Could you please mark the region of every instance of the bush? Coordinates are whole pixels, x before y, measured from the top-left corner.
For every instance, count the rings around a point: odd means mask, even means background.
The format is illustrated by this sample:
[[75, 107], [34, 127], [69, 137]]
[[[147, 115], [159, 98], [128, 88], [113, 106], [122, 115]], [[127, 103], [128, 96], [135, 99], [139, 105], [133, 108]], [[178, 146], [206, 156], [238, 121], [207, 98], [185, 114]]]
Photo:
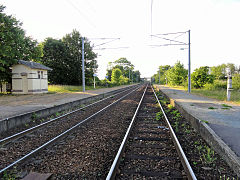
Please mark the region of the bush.
[[201, 67], [196, 69], [195, 70], [192, 74], [191, 79], [194, 87], [197, 88], [202, 88], [205, 84], [209, 83], [209, 84], [213, 83], [214, 79], [214, 76], [213, 75], [209, 75], [209, 67], [207, 66], [203, 66], [205, 67]]
[[121, 76], [120, 81], [121, 86], [122, 85], [129, 84], [129, 78], [128, 78]]
[[204, 85], [204, 89], [210, 90], [225, 89], [227, 88], [227, 82], [224, 80], [215, 80], [214, 83], [208, 83]]
[[232, 83], [233, 89], [240, 89], [240, 74], [234, 74], [232, 78]]
[[115, 86], [114, 85], [112, 82], [105, 78], [104, 80], [100, 80], [100, 86], [111, 87]]

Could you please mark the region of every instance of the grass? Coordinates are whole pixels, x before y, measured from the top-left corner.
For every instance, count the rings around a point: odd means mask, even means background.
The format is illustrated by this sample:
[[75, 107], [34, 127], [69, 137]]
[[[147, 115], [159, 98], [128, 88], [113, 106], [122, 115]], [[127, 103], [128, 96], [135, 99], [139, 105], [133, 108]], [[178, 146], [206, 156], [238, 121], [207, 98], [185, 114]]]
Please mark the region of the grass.
[[[49, 85], [48, 88], [49, 93], [69, 93], [78, 92], [82, 92], [83, 90], [82, 86], [78, 86], [64, 85]], [[94, 90], [93, 86], [86, 86], [85, 89], [88, 90]], [[104, 87], [96, 86], [96, 89], [102, 88]]]
[[[208, 89], [196, 89], [192, 88], [191, 91], [192, 94], [194, 94], [198, 95], [215, 99], [222, 101], [226, 101], [227, 99], [227, 95], [226, 97], [227, 91], [226, 89], [206, 90]], [[239, 90], [235, 90], [231, 91], [231, 100], [230, 102], [238, 104], [240, 104], [240, 94]], [[169, 86], [172, 88], [187, 91], [187, 89], [182, 86]]]
[[[215, 90], [198, 89], [192, 89], [192, 94], [202, 95], [203, 96], [212, 98], [223, 101], [226, 101], [226, 93], [227, 93], [225, 89]], [[239, 91], [235, 90], [234, 89], [231, 93], [231, 101], [235, 103], [240, 104], [240, 98]]]

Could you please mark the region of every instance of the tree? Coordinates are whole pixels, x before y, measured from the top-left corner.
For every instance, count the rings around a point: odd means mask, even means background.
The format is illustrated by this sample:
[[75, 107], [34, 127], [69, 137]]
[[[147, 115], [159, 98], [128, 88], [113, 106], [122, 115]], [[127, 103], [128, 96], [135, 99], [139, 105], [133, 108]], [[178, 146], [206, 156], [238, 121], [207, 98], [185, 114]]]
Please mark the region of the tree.
[[16, 61], [21, 59], [26, 60], [38, 60], [41, 54], [40, 48], [37, 47], [37, 41], [33, 40], [25, 35], [25, 31], [21, 28], [22, 24], [22, 23], [17, 20], [16, 18], [11, 15], [8, 15], [4, 13], [5, 6], [0, 5], [0, 44], [1, 42], [0, 51], [0, 83], [3, 82], [11, 82], [11, 72], [10, 67], [14, 64], [18, 62]]
[[185, 80], [186, 80], [188, 72], [185, 68], [184, 70], [184, 65], [179, 62], [181, 61], [177, 61], [173, 67], [166, 71], [166, 76], [169, 84], [174, 85], [182, 85]]
[[192, 83], [195, 88], [200, 88], [204, 86], [205, 84], [209, 83], [209, 84], [213, 83], [214, 79], [214, 76], [209, 74], [209, 67], [207, 66], [203, 66], [205, 67], [201, 67], [196, 69], [195, 70], [192, 74], [191, 77]]
[[[120, 58], [119, 59], [114, 61], [115, 62], [109, 62], [109, 67], [107, 71], [107, 75], [109, 80], [111, 80], [111, 73], [114, 68], [117, 68], [121, 70], [122, 71], [122, 75], [125, 77], [130, 78], [128, 77], [132, 76], [132, 72], [134, 68], [134, 65], [124, 57]], [[130, 79], [131, 81], [131, 78]]]
[[[75, 30], [73, 30], [73, 32], [64, 36], [62, 40], [66, 45], [70, 51], [71, 57], [72, 77], [73, 75], [77, 82], [73, 82], [73, 84], [78, 85], [82, 83], [82, 38], [79, 32]], [[94, 66], [98, 67], [95, 59], [97, 56], [97, 54], [93, 52], [92, 47], [90, 44], [90, 43], [87, 38], [84, 38], [84, 48], [85, 68], [85, 72], [86, 84], [90, 85], [89, 84], [93, 81], [93, 77], [94, 71], [93, 73]]]
[[71, 65], [70, 51], [62, 41], [63, 40], [58, 40], [51, 38], [47, 38], [44, 42], [39, 45], [42, 46], [44, 55], [41, 60], [41, 63], [53, 69], [49, 73], [48, 79], [51, 84], [70, 84], [74, 82], [75, 81], [74, 77], [71, 72], [71, 68], [70, 63]]
[[240, 74], [234, 74], [232, 78], [232, 83], [233, 89], [240, 89]]
[[[51, 83], [56, 84], [81, 85], [82, 81], [82, 38], [79, 32], [73, 29], [73, 32], [63, 37], [62, 40], [58, 40], [51, 38], [46, 39], [42, 44], [43, 50], [43, 56], [41, 60], [43, 64], [48, 66], [54, 70], [49, 73], [49, 79]], [[93, 81], [94, 68], [97, 68], [97, 64], [95, 58], [98, 56], [92, 50], [90, 43], [86, 37], [84, 43], [85, 72], [86, 84], [90, 85]]]
[[119, 85], [122, 78], [122, 73], [120, 69], [118, 68], [116, 68], [112, 70], [112, 82]]
[[159, 69], [160, 71], [160, 83], [162, 84], [166, 84], [166, 72], [172, 67], [169, 65], [161, 65], [161, 67], [160, 65], [156, 74], [155, 73], [153, 77], [155, 82], [155, 83], [159, 83]]
[[220, 65], [211, 67], [211, 74], [214, 75], [215, 79], [220, 80], [220, 79], [224, 79], [225, 77], [226, 68], [226, 64], [224, 64]]

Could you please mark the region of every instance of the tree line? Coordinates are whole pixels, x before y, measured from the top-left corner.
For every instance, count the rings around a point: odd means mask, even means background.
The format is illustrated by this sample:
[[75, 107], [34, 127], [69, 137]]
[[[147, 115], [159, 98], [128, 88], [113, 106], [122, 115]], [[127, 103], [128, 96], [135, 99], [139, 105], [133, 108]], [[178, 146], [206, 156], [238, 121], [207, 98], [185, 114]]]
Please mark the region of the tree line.
[[[4, 82], [11, 82], [11, 66], [17, 63], [17, 60], [35, 61], [43, 64], [53, 69], [53, 70], [49, 72], [48, 81], [52, 84], [77, 85], [81, 85], [82, 73], [82, 65], [81, 61], [82, 53], [82, 37], [78, 31], [74, 30], [60, 39], [46, 38], [43, 42], [39, 43], [37, 41], [26, 35], [25, 31], [22, 28], [22, 23], [15, 18], [15, 17], [11, 15], [7, 15], [4, 11], [5, 7], [2, 5], [0, 5], [0, 39], [1, 43], [0, 50], [0, 84]], [[94, 68], [97, 68], [97, 64], [95, 59], [97, 56], [97, 54], [93, 52], [90, 42], [87, 38], [84, 38], [84, 49], [85, 65], [85, 69], [86, 85], [93, 83], [93, 78]]]
[[106, 76], [106, 79], [102, 81], [110, 86], [113, 85], [118, 85], [127, 84], [135, 82], [140, 82], [140, 73], [138, 70], [134, 70], [134, 66], [127, 58], [123, 57], [118, 59], [113, 62], [109, 62], [108, 65]]
[[[81, 85], [82, 81], [82, 36], [77, 30], [73, 30], [71, 33], [67, 34], [60, 39], [55, 39], [50, 37], [39, 43], [31, 37], [27, 36], [25, 32], [22, 28], [22, 22], [18, 21], [14, 16], [8, 15], [4, 12], [5, 6], [0, 5], [0, 40], [1, 44], [0, 49], [0, 85], [5, 82], [11, 83], [11, 67], [19, 60], [33, 61], [44, 64], [52, 69], [48, 75], [48, 79], [51, 84], [76, 85]], [[109, 67], [107, 71], [107, 78], [101, 82], [96, 76], [97, 85], [115, 85], [126, 84], [132, 82], [138, 82], [140, 79], [140, 71], [134, 71], [134, 65], [124, 57], [109, 63]], [[97, 55], [93, 50], [93, 49], [88, 38], [84, 37], [84, 47], [85, 69], [85, 78], [86, 85], [93, 85], [93, 75], [98, 67], [96, 59]]]
[[[234, 90], [235, 89], [240, 89], [240, 79], [239, 68], [235, 65], [231, 63], [226, 63], [228, 64], [223, 64], [216, 66], [209, 67], [207, 66], [203, 66], [196, 69], [195, 69], [193, 73], [191, 73], [191, 83], [192, 87], [197, 88], [215, 89], [226, 88], [227, 86], [226, 82], [227, 76], [227, 74], [226, 69], [229, 68], [231, 72], [232, 76], [232, 81]], [[157, 73], [152, 76], [152, 80], [156, 83], [164, 84], [168, 84], [174, 86], [183, 86], [187, 87], [188, 85], [187, 76], [188, 78], [188, 70], [184, 68], [184, 65], [179, 61], [177, 61], [174, 66], [167, 65], [161, 66], [159, 66]], [[160, 74], [160, 82], [159, 79], [159, 72]]]

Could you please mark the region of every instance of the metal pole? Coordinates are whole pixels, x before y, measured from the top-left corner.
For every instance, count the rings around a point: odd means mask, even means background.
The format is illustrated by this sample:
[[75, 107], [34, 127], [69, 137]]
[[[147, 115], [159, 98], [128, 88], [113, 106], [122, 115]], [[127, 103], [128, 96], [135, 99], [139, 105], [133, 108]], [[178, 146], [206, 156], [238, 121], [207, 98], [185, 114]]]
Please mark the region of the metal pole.
[[160, 83], [160, 66], [159, 68], [159, 85]]
[[190, 48], [190, 44], [191, 46], [190, 39], [190, 30], [188, 31], [189, 35], [189, 41], [188, 46], [189, 44], [188, 51], [189, 49], [188, 54], [188, 93], [191, 93], [191, 62], [190, 51], [191, 53]]
[[232, 83], [232, 77], [230, 68], [227, 68], [227, 78], [228, 76], [227, 83], [227, 101], [230, 101], [231, 97]]
[[129, 84], [130, 82], [130, 67], [129, 69]]
[[132, 84], [133, 82], [133, 75], [134, 75], [132, 70]]
[[94, 60], [94, 90], [95, 88], [95, 76], [96, 74], [95, 75], [96, 71], [95, 73], [96, 69], [96, 62]]
[[84, 37], [82, 37], [82, 80], [83, 92], [85, 92], [85, 72], [84, 69], [85, 71], [84, 64]]

